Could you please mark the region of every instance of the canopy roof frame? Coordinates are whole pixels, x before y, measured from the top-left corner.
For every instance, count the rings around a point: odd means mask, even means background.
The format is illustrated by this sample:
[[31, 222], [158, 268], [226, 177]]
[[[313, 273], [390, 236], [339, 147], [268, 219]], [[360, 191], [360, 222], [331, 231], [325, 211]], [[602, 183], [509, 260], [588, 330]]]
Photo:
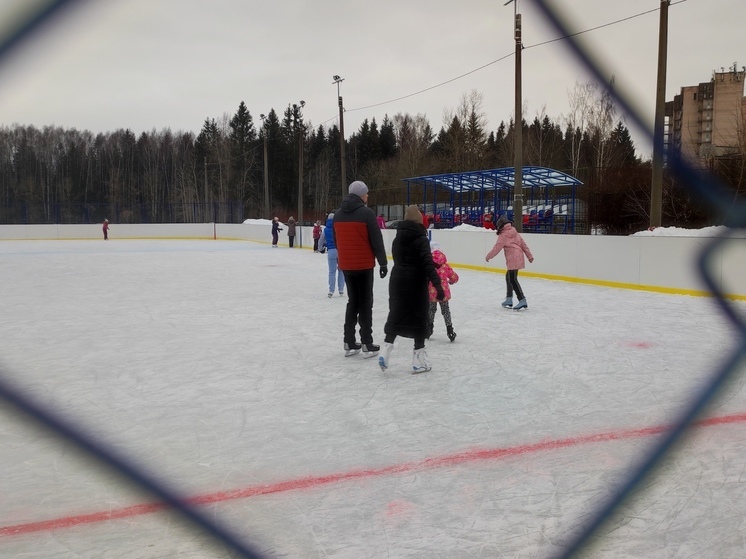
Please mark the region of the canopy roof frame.
[[[478, 207], [482, 215], [488, 206], [508, 212], [512, 220], [512, 207], [510, 199], [514, 189], [515, 175], [515, 167], [429, 175], [400, 179], [407, 184], [407, 204], [411, 203], [411, 187], [422, 187], [422, 206], [428, 214], [428, 204], [431, 208], [430, 216], [438, 214], [438, 187], [450, 192], [450, 208]], [[523, 166], [522, 171], [522, 189], [531, 191], [527, 199], [524, 193], [524, 200], [550, 199], [556, 196], [556, 188], [571, 188], [571, 194], [569, 198], [571, 209], [567, 223], [571, 226], [564, 229], [569, 232], [574, 232], [576, 188], [583, 184], [579, 179], [565, 173], [550, 168], [537, 166]], [[450, 222], [453, 227], [455, 217], [451, 215]], [[432, 195], [429, 200], [428, 191], [432, 189]], [[474, 199], [476, 193], [478, 200]], [[486, 195], [490, 195], [491, 201]], [[456, 194], [459, 199], [457, 203]]]

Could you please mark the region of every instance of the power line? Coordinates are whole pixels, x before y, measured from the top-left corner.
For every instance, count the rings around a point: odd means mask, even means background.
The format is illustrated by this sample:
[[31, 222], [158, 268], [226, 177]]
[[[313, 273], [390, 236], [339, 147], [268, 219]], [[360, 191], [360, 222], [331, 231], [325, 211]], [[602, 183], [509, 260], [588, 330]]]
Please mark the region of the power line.
[[[512, 52], [465, 73], [421, 90], [395, 98], [381, 102], [365, 106], [348, 109], [344, 112], [353, 112], [372, 108], [395, 102], [415, 96], [440, 87], [458, 80], [506, 59], [516, 54]], [[542, 46], [555, 42], [567, 39], [604, 28], [621, 23], [646, 15], [659, 11], [660, 7], [645, 11], [601, 25], [546, 41], [527, 46], [524, 46], [524, 50]], [[339, 117], [336, 115], [320, 123], [322, 125]], [[670, 6], [682, 3], [688, 0], [679, 0], [676, 2], [672, 2]]]

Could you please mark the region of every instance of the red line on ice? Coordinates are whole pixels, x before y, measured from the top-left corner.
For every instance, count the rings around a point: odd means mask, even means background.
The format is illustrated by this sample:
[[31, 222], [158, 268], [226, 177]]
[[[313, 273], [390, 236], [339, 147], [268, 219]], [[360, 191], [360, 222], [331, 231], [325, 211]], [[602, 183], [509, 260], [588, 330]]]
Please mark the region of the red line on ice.
[[[669, 424], [644, 428], [607, 432], [503, 448], [483, 449], [474, 449], [443, 456], [430, 458], [420, 461], [363, 470], [355, 470], [322, 476], [312, 476], [280, 482], [256, 485], [245, 488], [200, 495], [185, 500], [192, 505], [202, 505], [283, 492], [315, 488], [325, 485], [358, 479], [370, 478], [481, 461], [497, 460], [505, 458], [572, 447], [587, 444], [645, 437], [662, 433], [670, 429]], [[56, 530], [77, 526], [159, 512], [169, 509], [167, 505], [158, 502], [141, 504], [102, 512], [70, 516], [44, 521], [19, 524], [0, 528], [0, 537]], [[704, 419], [695, 423], [695, 427], [705, 427], [746, 422], [746, 413]]]

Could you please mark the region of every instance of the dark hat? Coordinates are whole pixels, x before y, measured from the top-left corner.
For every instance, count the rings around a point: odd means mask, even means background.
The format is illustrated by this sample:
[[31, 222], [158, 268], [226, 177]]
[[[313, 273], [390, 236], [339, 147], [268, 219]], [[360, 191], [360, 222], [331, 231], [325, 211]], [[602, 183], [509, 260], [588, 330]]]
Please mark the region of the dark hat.
[[498, 232], [503, 228], [505, 224], [509, 223], [510, 221], [505, 214], [502, 214], [497, 220], [495, 224], [496, 227]]

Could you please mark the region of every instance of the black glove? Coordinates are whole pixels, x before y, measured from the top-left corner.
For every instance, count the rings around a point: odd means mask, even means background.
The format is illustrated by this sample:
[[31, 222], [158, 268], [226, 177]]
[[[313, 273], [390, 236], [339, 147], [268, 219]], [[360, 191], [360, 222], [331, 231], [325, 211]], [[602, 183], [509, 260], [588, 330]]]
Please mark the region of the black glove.
[[443, 286], [436, 286], [436, 300], [441, 301], [445, 300], [445, 293], [442, 287]]
[[380, 278], [382, 279], [386, 277], [388, 273], [388, 269], [387, 266], [381, 266], [380, 269]]

